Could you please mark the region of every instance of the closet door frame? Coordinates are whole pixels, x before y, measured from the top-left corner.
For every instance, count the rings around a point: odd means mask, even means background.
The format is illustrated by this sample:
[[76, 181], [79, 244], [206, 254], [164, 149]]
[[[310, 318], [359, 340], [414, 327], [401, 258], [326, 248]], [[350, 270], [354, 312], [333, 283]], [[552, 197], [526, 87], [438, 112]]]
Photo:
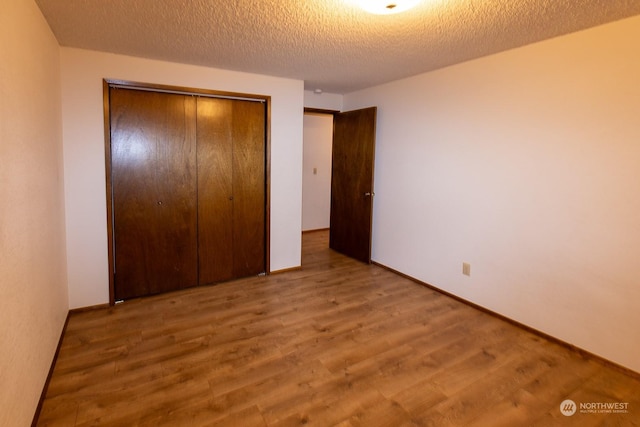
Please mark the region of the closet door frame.
[[248, 94], [214, 90], [146, 83], [113, 79], [103, 79], [103, 99], [105, 147], [106, 193], [108, 248], [109, 282], [109, 304], [114, 306], [115, 302], [114, 274], [115, 262], [113, 195], [111, 175], [111, 125], [110, 102], [110, 88], [122, 87], [121, 88], [209, 97], [236, 99], [265, 103], [265, 246], [265, 273], [270, 275], [270, 202], [271, 148], [270, 128], [271, 118], [271, 97], [264, 95]]

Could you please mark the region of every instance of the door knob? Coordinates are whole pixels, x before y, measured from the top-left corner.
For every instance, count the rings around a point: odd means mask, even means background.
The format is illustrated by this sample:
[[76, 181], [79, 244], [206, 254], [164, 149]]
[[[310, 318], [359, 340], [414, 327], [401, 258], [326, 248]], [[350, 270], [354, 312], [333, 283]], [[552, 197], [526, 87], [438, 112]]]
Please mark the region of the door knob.
[[374, 195], [376, 193], [370, 192], [366, 192], [362, 195], [364, 195], [364, 197], [369, 197]]

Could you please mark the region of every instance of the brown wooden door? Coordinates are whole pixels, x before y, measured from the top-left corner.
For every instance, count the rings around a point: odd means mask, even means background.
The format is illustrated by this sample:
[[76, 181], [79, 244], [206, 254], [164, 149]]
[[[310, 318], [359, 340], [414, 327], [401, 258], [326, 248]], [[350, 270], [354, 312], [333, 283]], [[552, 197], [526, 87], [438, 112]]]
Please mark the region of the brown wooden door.
[[196, 137], [195, 116], [195, 98], [188, 96], [115, 88], [110, 88], [111, 145], [111, 171], [113, 218], [114, 271], [114, 297], [118, 300], [167, 291], [197, 285]]
[[233, 152], [233, 267], [234, 277], [245, 277], [266, 272], [266, 173], [265, 104], [258, 102], [233, 100], [233, 135], [234, 139]]
[[197, 132], [199, 136], [198, 147], [198, 162], [201, 166], [198, 173], [199, 261], [199, 284], [206, 284], [233, 278], [233, 253], [231, 249], [233, 244], [233, 136], [231, 115], [232, 111], [232, 101], [212, 98], [198, 98], [198, 115]]
[[198, 98], [197, 104], [198, 162], [198, 209], [200, 284], [207, 284], [261, 273], [266, 271], [265, 216], [265, 108], [264, 103], [230, 99]]
[[375, 145], [376, 107], [340, 113], [334, 116], [334, 129], [332, 155], [332, 174], [330, 228], [330, 248], [356, 259], [367, 263], [371, 262], [371, 245], [374, 159]]

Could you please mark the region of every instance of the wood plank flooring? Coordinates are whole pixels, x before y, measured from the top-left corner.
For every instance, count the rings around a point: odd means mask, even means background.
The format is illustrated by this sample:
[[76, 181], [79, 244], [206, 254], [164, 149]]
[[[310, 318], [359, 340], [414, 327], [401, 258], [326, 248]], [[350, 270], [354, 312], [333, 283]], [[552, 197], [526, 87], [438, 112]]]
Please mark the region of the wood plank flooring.
[[[295, 426], [640, 426], [640, 381], [580, 355], [376, 266], [362, 264], [329, 250], [327, 232], [314, 232], [303, 236], [303, 269], [124, 302], [112, 308], [71, 314], [38, 424], [42, 426]], [[569, 418], [561, 414], [559, 405], [566, 399], [582, 402], [628, 402], [627, 413], [577, 413]]]

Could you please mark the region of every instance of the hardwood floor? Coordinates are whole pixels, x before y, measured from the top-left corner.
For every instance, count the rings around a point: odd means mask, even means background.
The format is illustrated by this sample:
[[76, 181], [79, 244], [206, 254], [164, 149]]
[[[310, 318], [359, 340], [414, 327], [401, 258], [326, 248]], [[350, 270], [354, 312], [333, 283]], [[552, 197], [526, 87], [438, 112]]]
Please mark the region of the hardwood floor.
[[[71, 314], [38, 424], [42, 426], [284, 426], [303, 425], [326, 426], [632, 426], [640, 424], [640, 381], [438, 293], [376, 266], [361, 264], [329, 250], [326, 231], [303, 235], [303, 269], [182, 291], [125, 302], [112, 308]], [[560, 413], [560, 404], [567, 398], [579, 403], [627, 403], [627, 413], [577, 413], [569, 418]]]

